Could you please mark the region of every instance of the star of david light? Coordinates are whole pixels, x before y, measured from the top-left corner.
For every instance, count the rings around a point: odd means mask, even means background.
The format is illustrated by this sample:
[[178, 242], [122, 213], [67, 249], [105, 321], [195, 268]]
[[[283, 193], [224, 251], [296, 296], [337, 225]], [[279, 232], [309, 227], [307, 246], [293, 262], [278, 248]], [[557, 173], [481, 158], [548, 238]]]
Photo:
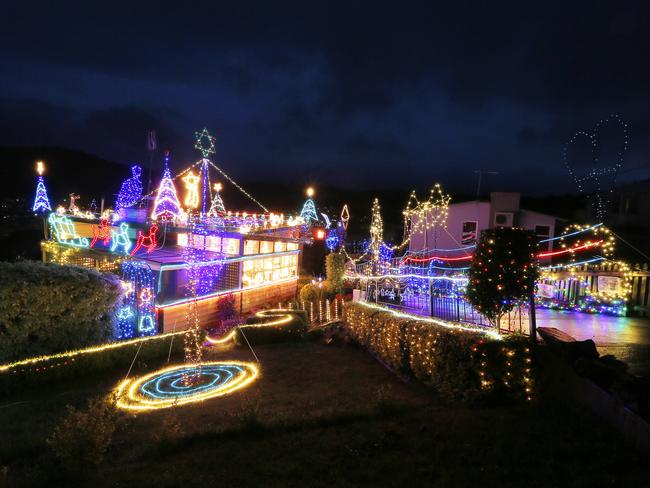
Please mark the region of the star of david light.
[[195, 132], [196, 141], [194, 147], [201, 152], [204, 159], [208, 158], [210, 154], [215, 154], [215, 146], [214, 144], [215, 138], [210, 135], [205, 127], [201, 132]]

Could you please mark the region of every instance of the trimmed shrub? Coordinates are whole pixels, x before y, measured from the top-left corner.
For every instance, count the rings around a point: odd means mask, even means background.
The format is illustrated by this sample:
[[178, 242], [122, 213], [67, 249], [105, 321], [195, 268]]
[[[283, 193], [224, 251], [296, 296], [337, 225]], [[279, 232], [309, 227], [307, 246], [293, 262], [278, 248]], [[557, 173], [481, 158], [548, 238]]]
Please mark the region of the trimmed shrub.
[[360, 303], [349, 302], [345, 306], [345, 325], [356, 342], [367, 348], [396, 371], [413, 377], [433, 387], [444, 399], [469, 403], [490, 399], [519, 398], [530, 398], [532, 393], [531, 369], [529, 348], [524, 338], [518, 337], [499, 340], [482, 333], [441, 326], [423, 319], [398, 317], [391, 310], [379, 310]]
[[343, 287], [345, 271], [346, 258], [344, 254], [338, 253], [331, 253], [326, 256], [326, 275], [329, 286], [329, 291], [333, 293], [339, 293]]
[[80, 267], [30, 261], [12, 263], [0, 262], [0, 362], [14, 359], [58, 352], [104, 342], [112, 336], [114, 310], [121, 295], [121, 287], [116, 276]]
[[300, 300], [304, 302], [314, 302], [318, 301], [322, 298], [323, 292], [323, 288], [315, 284], [310, 283], [303, 286], [300, 290]]

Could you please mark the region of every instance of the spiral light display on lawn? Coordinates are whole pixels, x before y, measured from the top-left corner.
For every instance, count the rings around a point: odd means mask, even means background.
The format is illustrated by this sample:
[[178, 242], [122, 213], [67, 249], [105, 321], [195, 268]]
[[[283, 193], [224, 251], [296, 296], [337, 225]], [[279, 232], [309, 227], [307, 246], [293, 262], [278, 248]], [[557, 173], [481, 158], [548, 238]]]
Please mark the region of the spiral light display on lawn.
[[[192, 374], [195, 370], [195, 365], [177, 365], [154, 372], [133, 380], [125, 380], [116, 388], [117, 406], [123, 409], [137, 411], [143, 411], [166, 408], [204, 401], [213, 398], [229, 394], [246, 387], [257, 378], [259, 371], [256, 365], [248, 362], [230, 361], [202, 362], [199, 375]], [[188, 377], [192, 378], [191, 382], [185, 381]]]

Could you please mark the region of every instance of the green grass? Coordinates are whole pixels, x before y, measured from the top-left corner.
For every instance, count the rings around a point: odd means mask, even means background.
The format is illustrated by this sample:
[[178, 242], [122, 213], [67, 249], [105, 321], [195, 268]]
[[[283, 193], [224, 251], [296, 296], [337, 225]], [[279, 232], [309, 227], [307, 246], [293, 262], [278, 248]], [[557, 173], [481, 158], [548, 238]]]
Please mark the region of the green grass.
[[[431, 391], [415, 383], [403, 383], [359, 348], [309, 343], [256, 346], [262, 367], [261, 377], [244, 392], [185, 407], [120, 418], [116, 435], [105, 463], [82, 474], [65, 475], [44, 442], [68, 403], [83, 407], [87, 398], [106, 393], [125, 372], [115, 371], [99, 382], [51, 384], [40, 390], [24, 391], [0, 403], [0, 481], [12, 486], [202, 486], [242, 487], [307, 486], [340, 487], [365, 485], [382, 486], [524, 487], [553, 486], [649, 486], [650, 476], [644, 457], [626, 448], [611, 431], [586, 413], [573, 413], [547, 399], [530, 404], [485, 408], [456, 407], [442, 404]], [[211, 354], [210, 359], [251, 359], [249, 350], [241, 349]]]

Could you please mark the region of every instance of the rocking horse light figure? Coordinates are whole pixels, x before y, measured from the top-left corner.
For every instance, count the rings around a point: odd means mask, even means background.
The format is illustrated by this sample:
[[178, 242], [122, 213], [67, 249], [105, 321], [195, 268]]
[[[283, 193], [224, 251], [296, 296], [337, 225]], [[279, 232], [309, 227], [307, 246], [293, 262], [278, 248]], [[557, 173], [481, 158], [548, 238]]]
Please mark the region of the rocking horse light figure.
[[104, 246], [108, 246], [111, 236], [111, 231], [109, 222], [107, 218], [102, 218], [97, 226], [93, 226], [92, 231], [93, 238], [90, 244], [90, 248], [93, 248], [97, 241], [100, 240], [103, 242]]
[[147, 254], [151, 253], [156, 249], [157, 245], [157, 240], [156, 235], [158, 230], [158, 226], [155, 223], [150, 227], [148, 235], [144, 235], [141, 230], [138, 230], [136, 241], [136, 245], [130, 254], [135, 255], [141, 247], [147, 248]]
[[111, 231], [111, 238], [112, 240], [111, 251], [115, 251], [118, 247], [122, 247], [124, 253], [128, 254], [132, 244], [130, 239], [128, 235], [129, 227], [128, 223], [122, 222], [119, 227], [120, 231], [119, 232]]

